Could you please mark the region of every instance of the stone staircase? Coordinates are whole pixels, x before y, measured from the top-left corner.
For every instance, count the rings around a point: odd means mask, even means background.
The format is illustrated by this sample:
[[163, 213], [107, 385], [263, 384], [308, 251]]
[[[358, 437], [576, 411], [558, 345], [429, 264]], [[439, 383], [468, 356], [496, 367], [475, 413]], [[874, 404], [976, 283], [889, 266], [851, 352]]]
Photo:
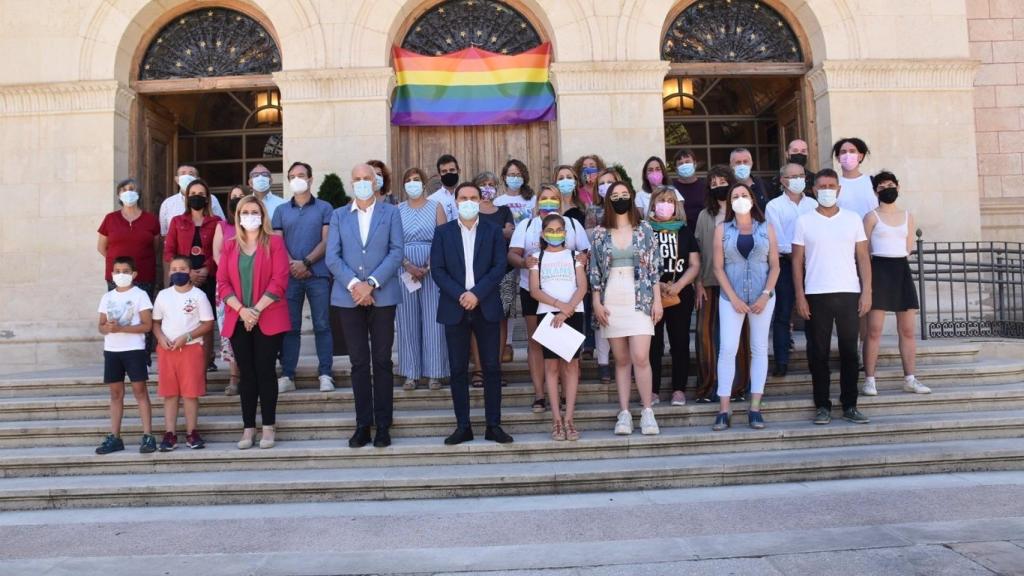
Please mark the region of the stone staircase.
[[[884, 343], [876, 397], [862, 397], [860, 406], [873, 422], [857, 426], [837, 419], [829, 426], [814, 426], [805, 354], [797, 349], [789, 376], [769, 379], [764, 412], [769, 428], [758, 432], [745, 427], [747, 402], [734, 405], [734, 429], [719, 433], [709, 431], [717, 406], [691, 404], [674, 408], [665, 402], [655, 408], [662, 435], [617, 437], [610, 432], [617, 412], [615, 385], [600, 385], [593, 362], [586, 362], [575, 421], [584, 436], [578, 443], [549, 440], [550, 414], [532, 414], [533, 395], [521, 349], [516, 362], [506, 366], [503, 411], [504, 427], [517, 438], [511, 446], [478, 441], [451, 448], [441, 444], [454, 425], [448, 390], [395, 391], [394, 445], [386, 449], [349, 450], [345, 441], [354, 426], [352, 394], [347, 382], [347, 365], [338, 362], [338, 391], [323, 394], [316, 389], [314, 361], [304, 358], [296, 391], [280, 396], [277, 448], [240, 451], [233, 446], [240, 433], [239, 399], [221, 396], [228, 375], [223, 371], [210, 375], [209, 396], [201, 401], [200, 429], [208, 443], [205, 449], [143, 455], [135, 451], [140, 429], [130, 392], [126, 395], [125, 452], [96, 457], [93, 448], [107, 431], [107, 390], [93, 369], [63, 375], [0, 378], [0, 510], [80, 507], [330, 501], [543, 494], [834, 479], [959, 471], [1024, 470], [1024, 344], [940, 340], [920, 344], [918, 377], [934, 390], [929, 396], [901, 393], [902, 375], [894, 342]], [[482, 394], [472, 390], [474, 427], [482, 438]], [[161, 410], [155, 405], [154, 431], [162, 430]]]

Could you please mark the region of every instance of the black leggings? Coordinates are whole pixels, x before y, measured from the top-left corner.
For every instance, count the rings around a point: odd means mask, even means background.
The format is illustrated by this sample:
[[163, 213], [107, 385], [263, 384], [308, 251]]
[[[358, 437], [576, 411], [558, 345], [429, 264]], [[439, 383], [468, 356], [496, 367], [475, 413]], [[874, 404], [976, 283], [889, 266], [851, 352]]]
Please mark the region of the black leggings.
[[259, 402], [263, 426], [273, 426], [276, 422], [276, 409], [278, 393], [275, 365], [283, 338], [283, 334], [268, 336], [263, 334], [258, 325], [251, 331], [246, 331], [240, 320], [230, 339], [239, 371], [239, 391], [244, 428], [254, 428], [256, 424], [256, 407]]
[[670, 353], [672, 358], [671, 377], [673, 391], [683, 391], [688, 380], [690, 364], [690, 326], [695, 297], [694, 289], [689, 286], [680, 292], [680, 303], [664, 309], [663, 318], [655, 327], [655, 334], [651, 341], [650, 360], [652, 371], [652, 392], [659, 393], [661, 384], [662, 361], [664, 346], [664, 334], [667, 330], [670, 347]]

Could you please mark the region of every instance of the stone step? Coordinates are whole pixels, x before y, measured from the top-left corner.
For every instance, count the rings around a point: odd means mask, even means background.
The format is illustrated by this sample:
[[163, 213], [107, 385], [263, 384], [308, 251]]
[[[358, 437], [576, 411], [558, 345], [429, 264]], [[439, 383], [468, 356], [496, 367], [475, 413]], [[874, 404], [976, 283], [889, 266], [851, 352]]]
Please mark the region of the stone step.
[[[11, 398], [89, 395], [107, 394], [108, 388], [102, 381], [102, 367], [96, 367], [92, 370], [83, 369], [70, 376], [12, 377], [0, 378], [0, 399]], [[949, 362], [919, 363], [918, 376], [932, 378], [972, 379], [980, 383], [1006, 382], [1024, 377], [1024, 359], [1012, 361], [975, 358], [969, 362]], [[768, 393], [784, 393], [805, 388], [812, 381], [808, 371], [791, 371], [787, 376], [779, 378], [768, 375]], [[503, 366], [503, 378], [512, 383], [530, 381], [526, 362], [513, 362]], [[223, 369], [208, 374], [208, 393], [215, 394], [222, 392], [229, 379], [229, 371]], [[902, 379], [902, 369], [897, 365], [878, 367], [879, 386], [889, 385]], [[302, 367], [295, 386], [300, 389], [317, 389], [315, 365]], [[584, 363], [581, 378], [584, 383], [598, 381], [596, 365], [589, 361]], [[348, 388], [349, 373], [347, 364], [334, 370], [336, 387]], [[669, 389], [671, 364], [666, 358], [662, 371], [664, 389]], [[696, 384], [697, 372], [691, 369], [689, 381], [691, 386]], [[155, 389], [158, 375], [150, 374], [151, 389]], [[396, 373], [396, 386], [400, 386], [404, 379]], [[832, 370], [834, 378], [838, 377], [838, 367], [834, 366]]]
[[638, 429], [631, 437], [616, 436], [607, 428], [586, 432], [578, 442], [555, 442], [545, 433], [517, 434], [513, 444], [503, 446], [481, 439], [455, 447], [443, 445], [441, 438], [399, 438], [387, 449], [367, 448], [352, 450], [341, 439], [294, 441], [283, 441], [272, 450], [238, 450], [233, 442], [211, 442], [203, 450], [190, 450], [182, 445], [172, 453], [138, 454], [133, 436], [125, 451], [99, 457], [86, 447], [0, 448], [0, 465], [6, 477], [95, 475], [102, 474], [155, 474], [251, 470], [291, 470], [325, 468], [358, 468], [570, 461], [746, 452], [759, 453], [766, 451], [899, 443], [1024, 437], [1024, 405], [1019, 409], [965, 414], [953, 413], [872, 416], [872, 424], [856, 425], [837, 419], [831, 426], [815, 426], [807, 420], [769, 422], [769, 428], [758, 431], [747, 428], [745, 417], [737, 415], [732, 431], [712, 432], [707, 426], [664, 429], [659, 436], [642, 436]]
[[732, 453], [514, 463], [481, 463], [440, 466], [403, 466], [275, 470], [156, 473], [145, 476], [144, 482], [137, 474], [93, 475], [37, 478], [9, 478], [0, 480], [0, 510], [142, 505], [151, 506], [270, 503], [501, 496], [749, 484], [876, 477], [903, 474], [944, 473], [984, 470], [1024, 470], [1024, 443], [1016, 438], [1003, 438], [835, 447]]
[[[862, 397], [858, 405], [870, 416], [914, 414], [957, 411], [962, 412], [1024, 409], [1024, 383], [984, 386], [969, 385], [939, 389], [928, 395], [887, 393], [874, 397]], [[0, 422], [0, 448], [68, 446], [89, 446], [97, 444], [110, 429], [106, 418]], [[352, 407], [336, 403], [334, 411], [317, 413], [295, 413], [281, 412], [277, 423], [278, 437], [283, 440], [345, 439], [356, 426]], [[455, 427], [450, 405], [441, 410], [396, 410], [392, 433], [395, 438], [414, 437], [443, 438]], [[690, 404], [680, 408], [661, 403], [654, 411], [662, 428], [710, 426], [719, 407], [712, 404]], [[811, 420], [815, 409], [809, 395], [770, 399], [763, 410], [768, 421]], [[550, 430], [550, 413], [536, 414], [527, 406], [506, 407], [502, 414], [503, 425], [512, 433], [542, 433]], [[208, 441], [229, 442], [237, 439], [240, 431], [240, 416], [237, 411], [219, 415], [206, 414], [201, 408], [199, 429]], [[617, 403], [578, 404], [575, 420], [578, 429], [586, 431], [611, 429], [618, 411]], [[133, 409], [126, 414], [122, 434], [129, 439], [141, 435], [141, 428]], [[483, 430], [483, 410], [475, 407], [471, 416], [475, 427]], [[748, 403], [735, 403], [733, 410], [737, 418], [744, 419]], [[159, 433], [162, 421], [158, 407], [152, 428]], [[640, 411], [633, 406], [634, 417]]]

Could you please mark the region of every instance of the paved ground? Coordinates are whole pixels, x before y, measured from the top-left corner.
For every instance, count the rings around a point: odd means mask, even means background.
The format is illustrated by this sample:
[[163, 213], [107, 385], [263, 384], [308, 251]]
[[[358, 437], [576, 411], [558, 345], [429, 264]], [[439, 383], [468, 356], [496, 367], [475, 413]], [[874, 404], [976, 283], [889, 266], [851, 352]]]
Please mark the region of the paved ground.
[[296, 575], [387, 574], [522, 576], [674, 576], [679, 574], [756, 575], [798, 574], [1024, 575], [1024, 472], [941, 475], [757, 486], [532, 497], [291, 505], [10, 512], [0, 515], [0, 574], [217, 575], [227, 574]]

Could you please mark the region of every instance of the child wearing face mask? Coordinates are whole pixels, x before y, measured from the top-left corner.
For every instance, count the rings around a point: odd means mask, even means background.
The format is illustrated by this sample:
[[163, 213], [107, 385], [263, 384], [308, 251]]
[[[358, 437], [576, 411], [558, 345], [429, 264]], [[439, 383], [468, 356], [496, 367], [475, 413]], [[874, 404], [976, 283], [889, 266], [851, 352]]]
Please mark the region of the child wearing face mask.
[[176, 423], [180, 396], [184, 400], [187, 429], [186, 444], [191, 449], [203, 448], [205, 443], [197, 429], [199, 398], [206, 393], [205, 358], [202, 344], [203, 336], [212, 332], [214, 321], [212, 306], [205, 293], [191, 284], [192, 267], [189, 256], [178, 255], [171, 259], [169, 265], [171, 286], [160, 291], [153, 305], [153, 332], [157, 342], [159, 380], [158, 393], [164, 400], [165, 433], [159, 447], [160, 452], [173, 451], [177, 446]]
[[[566, 249], [566, 220], [561, 216], [553, 212], [542, 220], [541, 250], [535, 263], [530, 269], [530, 294], [537, 302], [537, 315], [553, 314], [552, 325], [556, 330], [566, 325], [583, 334], [583, 298], [587, 290], [586, 268], [577, 260], [575, 251]], [[576, 441], [581, 437], [574, 424], [575, 404], [579, 379], [579, 348], [570, 362], [565, 360], [547, 348], [543, 348], [544, 377], [548, 398], [559, 398], [558, 383], [561, 374], [565, 403], [565, 414], [563, 419], [558, 402], [551, 402], [553, 422], [551, 437], [557, 441], [569, 440]]]
[[143, 429], [143, 434], [139, 449], [140, 453], [153, 453], [156, 449], [156, 443], [151, 431], [151, 407], [147, 387], [149, 354], [146, 349], [145, 335], [152, 327], [152, 305], [147, 293], [133, 284], [136, 275], [135, 262], [131, 257], [119, 256], [114, 259], [112, 278], [115, 288], [102, 296], [98, 309], [99, 315], [98, 331], [104, 335], [104, 381], [110, 388], [110, 405], [111, 431], [95, 451], [101, 455], [123, 450], [124, 444], [120, 434], [125, 390], [124, 381], [126, 374], [131, 384], [138, 406]]

